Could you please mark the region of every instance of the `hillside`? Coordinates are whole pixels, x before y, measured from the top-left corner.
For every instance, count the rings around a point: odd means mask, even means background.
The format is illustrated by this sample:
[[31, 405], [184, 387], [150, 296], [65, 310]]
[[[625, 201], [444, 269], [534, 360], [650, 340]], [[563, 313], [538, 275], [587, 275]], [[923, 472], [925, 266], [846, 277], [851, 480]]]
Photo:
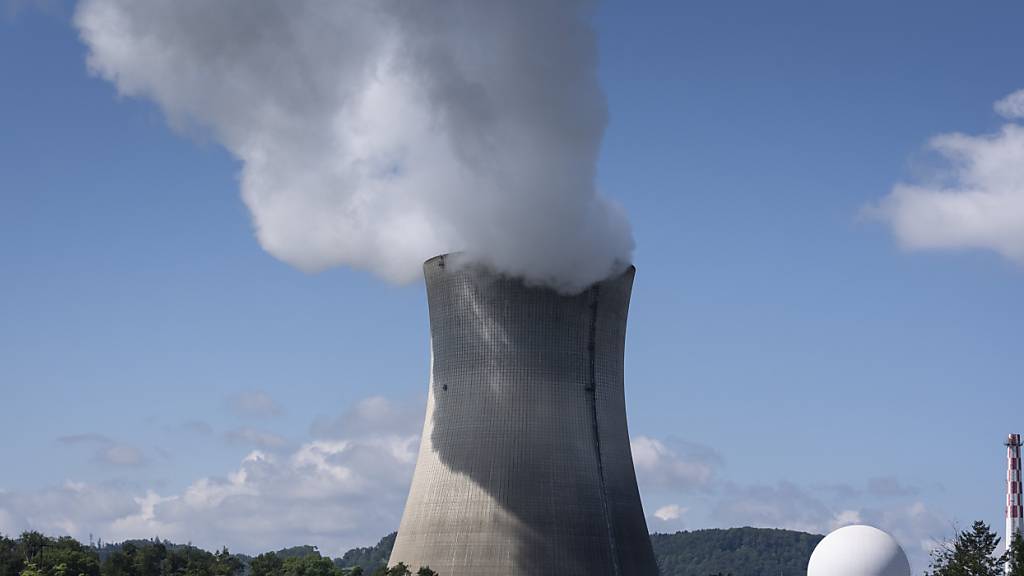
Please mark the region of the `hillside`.
[[719, 574], [737, 576], [805, 576], [808, 560], [814, 548], [824, 536], [786, 530], [750, 528], [741, 528], [701, 530], [668, 534], [653, 534], [651, 538], [662, 576], [706, 576]]
[[349, 550], [340, 558], [334, 560], [335, 565], [341, 568], [350, 568], [361, 567], [366, 573], [370, 573], [387, 562], [396, 539], [398, 533], [394, 532], [382, 538], [374, 547], [362, 547]]

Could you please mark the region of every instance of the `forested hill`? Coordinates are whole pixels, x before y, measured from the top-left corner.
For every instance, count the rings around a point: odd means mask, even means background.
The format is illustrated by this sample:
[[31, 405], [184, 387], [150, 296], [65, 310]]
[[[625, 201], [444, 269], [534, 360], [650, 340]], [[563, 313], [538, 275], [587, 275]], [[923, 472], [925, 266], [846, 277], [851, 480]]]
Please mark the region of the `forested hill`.
[[701, 530], [668, 534], [653, 534], [651, 538], [662, 576], [781, 576], [805, 576], [809, 558], [814, 548], [824, 536], [786, 530], [751, 528], [742, 528]]
[[355, 548], [348, 551], [340, 558], [333, 560], [339, 568], [360, 567], [368, 574], [379, 567], [384, 565], [388, 561], [397, 536], [396, 531], [382, 538], [374, 547], [365, 547]]

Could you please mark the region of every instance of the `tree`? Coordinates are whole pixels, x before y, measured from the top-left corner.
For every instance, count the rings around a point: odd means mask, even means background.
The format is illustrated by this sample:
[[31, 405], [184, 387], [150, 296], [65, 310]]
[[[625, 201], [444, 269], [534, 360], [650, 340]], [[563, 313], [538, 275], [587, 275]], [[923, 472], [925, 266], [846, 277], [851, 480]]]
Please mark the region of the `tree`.
[[167, 549], [167, 554], [161, 564], [161, 576], [183, 576], [186, 572], [188, 565], [188, 553], [187, 548], [179, 548], [171, 547]]
[[38, 569], [35, 563], [29, 562], [25, 568], [21, 571], [20, 576], [45, 576], [44, 572]]
[[429, 566], [423, 566], [417, 571], [416, 576], [438, 576], [436, 572], [429, 568]]
[[1024, 576], [1024, 538], [1018, 533], [1013, 538], [1006, 556], [1007, 566], [1007, 575]]
[[251, 576], [280, 576], [283, 572], [283, 562], [274, 552], [269, 552], [258, 555], [250, 561]]
[[[131, 558], [127, 553], [127, 548], [131, 545], [126, 545], [123, 550], [115, 551], [108, 556], [101, 566], [101, 572], [102, 576], [133, 576]], [[132, 550], [134, 553], [134, 546]]]
[[44, 549], [40, 566], [43, 572], [57, 576], [100, 576], [99, 558], [95, 550], [83, 545], [73, 538], [64, 536], [52, 542]]
[[334, 562], [329, 558], [322, 557], [318, 552], [314, 555], [308, 555], [304, 557], [298, 557], [288, 558], [283, 561], [283, 572], [284, 576], [341, 576], [341, 570], [335, 566]]
[[375, 574], [383, 566], [386, 573], [386, 566], [392, 551], [397, 534], [394, 532], [382, 538], [374, 547], [364, 547], [352, 549], [345, 553], [342, 557], [334, 561], [342, 569], [350, 569], [361, 566], [363, 572], [358, 574], [369, 573]]
[[155, 542], [148, 544], [144, 544], [139, 547], [134, 555], [132, 565], [134, 576], [161, 576], [161, 569], [163, 562], [167, 555], [167, 550], [165, 545], [159, 542]]
[[932, 553], [931, 572], [926, 572], [926, 576], [1003, 576], [1005, 555], [993, 556], [1001, 540], [984, 522], [976, 521], [970, 530], [961, 531], [951, 543], [945, 543]]
[[236, 557], [230, 553], [225, 546], [221, 551], [215, 554], [215, 559], [212, 573], [216, 576], [235, 576], [241, 574], [244, 569], [242, 562]]
[[0, 534], [0, 576], [18, 576], [24, 568], [24, 556], [19, 553], [19, 549], [18, 542]]
[[722, 576], [785, 575], [805, 574], [809, 557], [823, 536], [778, 529], [747, 528], [701, 530], [668, 534], [652, 534], [651, 539], [661, 576]]
[[[21, 548], [26, 558], [33, 562], [38, 563], [45, 548], [51, 544], [51, 539], [36, 531], [28, 531], [23, 533], [19, 539]], [[36, 569], [43, 569], [37, 566]]]
[[412, 576], [412, 573], [404, 563], [400, 562], [394, 566], [389, 568], [385, 567], [381, 567], [374, 571], [373, 576]]

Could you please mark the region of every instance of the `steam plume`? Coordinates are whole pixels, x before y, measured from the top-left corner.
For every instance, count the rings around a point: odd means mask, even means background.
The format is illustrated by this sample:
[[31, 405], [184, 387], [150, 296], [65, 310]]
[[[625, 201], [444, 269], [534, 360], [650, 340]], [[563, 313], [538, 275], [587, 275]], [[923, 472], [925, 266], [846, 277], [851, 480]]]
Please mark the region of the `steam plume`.
[[596, 40], [588, 21], [593, 3], [585, 0], [434, 0], [430, 1], [360, 0], [317, 2], [310, 0], [80, 0], [74, 21], [86, 46], [90, 71], [114, 83], [121, 94], [153, 99], [177, 129], [205, 129], [242, 162], [241, 191], [262, 246], [273, 255], [304, 270], [315, 271], [340, 264], [364, 268], [397, 282], [417, 278], [422, 260], [442, 252], [464, 250], [501, 271], [573, 291], [605, 277], [631, 259], [632, 237], [624, 213], [595, 191], [595, 165], [606, 119], [605, 103], [596, 76]]

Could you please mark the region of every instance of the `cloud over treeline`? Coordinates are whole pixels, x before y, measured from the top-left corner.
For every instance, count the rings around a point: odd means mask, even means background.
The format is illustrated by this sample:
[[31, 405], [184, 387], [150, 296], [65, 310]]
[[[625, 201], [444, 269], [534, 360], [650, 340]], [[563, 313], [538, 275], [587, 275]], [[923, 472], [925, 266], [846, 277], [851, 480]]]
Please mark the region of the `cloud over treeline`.
[[[211, 550], [227, 544], [235, 552], [256, 553], [299, 544], [317, 545], [327, 554], [338, 555], [353, 546], [370, 544], [397, 528], [417, 455], [419, 421], [378, 420], [377, 415], [404, 413], [405, 409], [377, 396], [363, 400], [345, 414], [351, 424], [344, 436], [328, 429], [297, 445], [267, 445], [263, 438], [240, 435], [233, 441], [249, 444], [248, 454], [228, 470], [199, 477], [177, 490], [123, 478], [96, 483], [71, 480], [55, 485], [28, 490], [5, 491], [0, 485], [0, 534], [16, 534], [32, 528], [53, 535], [70, 535], [82, 540], [92, 533], [107, 541], [158, 536], [177, 542], [192, 542]], [[85, 434], [60, 438], [64, 444], [100, 444], [106, 437]]]
[[845, 483], [817, 486], [785, 481], [771, 483], [739, 482], [728, 478], [726, 460], [718, 451], [709, 446], [673, 438], [663, 440], [645, 436], [635, 436], [631, 442], [633, 459], [650, 529], [658, 532], [711, 527], [724, 528], [744, 526], [779, 528], [824, 534], [845, 525], [867, 523], [888, 530], [904, 545], [913, 565], [922, 568], [928, 565], [928, 554], [937, 539], [947, 536], [948, 520], [942, 512], [930, 507], [920, 488], [905, 483], [893, 476], [871, 477], [858, 484]]
[[121, 95], [150, 99], [158, 104], [174, 127], [208, 133], [241, 161], [241, 194], [250, 211], [259, 241], [272, 255], [310, 272], [341, 264], [370, 270], [393, 281], [416, 279], [423, 260], [439, 253], [462, 250], [505, 272], [572, 290], [604, 277], [631, 259], [632, 235], [623, 211], [595, 190], [595, 165], [606, 121], [606, 104], [596, 76], [596, 39], [590, 23], [592, 0], [439, 0], [428, 2], [357, 0], [324, 3], [307, 0], [152, 0], [81, 0], [74, 21], [88, 50], [88, 69], [115, 84]]
[[[230, 440], [246, 446], [245, 458], [175, 488], [119, 474], [108, 482], [65, 481], [61, 484], [27, 490], [0, 490], [0, 533], [16, 534], [29, 528], [55, 535], [68, 534], [83, 540], [91, 533], [109, 541], [158, 535], [176, 542], [192, 542], [209, 549], [226, 545], [236, 552], [255, 553], [301, 544], [318, 545], [326, 554], [337, 555], [355, 545], [368, 545], [397, 528], [416, 460], [423, 406], [417, 402], [394, 402], [382, 397], [369, 397], [330, 418], [318, 418], [311, 424], [309, 437], [302, 441], [269, 443], [257, 435], [238, 434]], [[712, 447], [679, 439], [635, 436], [630, 443], [650, 529], [661, 532], [685, 528], [750, 526], [787, 528], [822, 533], [846, 524], [868, 522], [894, 533], [921, 568], [934, 538], [945, 536], [948, 524], [943, 514], [929, 507], [919, 489], [893, 477], [869, 478], [859, 484], [840, 484], [815, 487], [793, 483], [739, 483], [728, 479], [726, 459]], [[97, 446], [107, 437], [91, 434], [62, 437], [63, 444]]]

